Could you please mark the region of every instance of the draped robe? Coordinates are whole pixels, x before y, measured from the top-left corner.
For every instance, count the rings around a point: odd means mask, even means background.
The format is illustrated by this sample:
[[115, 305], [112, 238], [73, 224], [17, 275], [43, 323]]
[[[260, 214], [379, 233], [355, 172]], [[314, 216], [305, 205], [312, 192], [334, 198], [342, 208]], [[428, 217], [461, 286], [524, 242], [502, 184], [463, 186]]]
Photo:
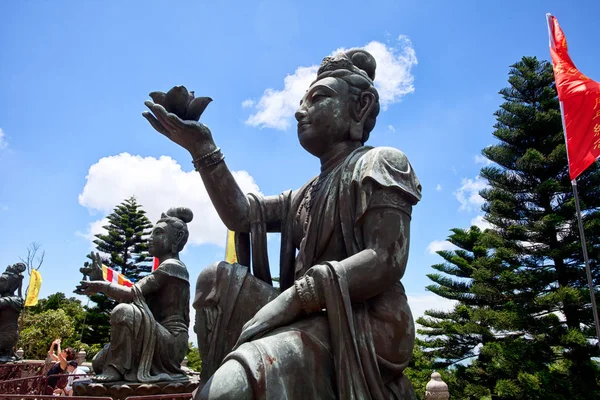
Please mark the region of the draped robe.
[[[345, 161], [326, 174], [322, 174], [297, 191], [266, 198], [250, 196], [253, 276], [242, 265], [222, 263], [202, 272], [198, 278], [194, 303], [198, 341], [203, 361], [203, 378], [205, 382], [221, 363], [230, 360], [237, 360], [244, 367], [255, 399], [301, 399], [308, 398], [331, 399], [411, 399], [415, 396], [412, 387], [402, 372], [410, 362], [414, 341], [414, 324], [403, 286], [399, 281], [367, 301], [355, 303], [351, 300], [342, 260], [365, 249], [362, 220], [371, 209], [382, 208], [409, 215], [421, 196], [421, 186], [406, 156], [397, 149], [361, 147], [348, 156]], [[268, 332], [230, 352], [240, 334], [242, 326], [262, 306], [277, 296], [278, 292], [262, 281], [270, 282], [266, 244], [266, 231], [281, 231], [280, 277], [281, 291], [289, 288], [295, 280], [311, 272], [311, 266], [325, 264], [328, 272], [327, 280], [319, 285], [324, 288], [325, 309]], [[238, 249], [240, 261], [251, 258], [243, 252], [249, 245], [240, 239]]]

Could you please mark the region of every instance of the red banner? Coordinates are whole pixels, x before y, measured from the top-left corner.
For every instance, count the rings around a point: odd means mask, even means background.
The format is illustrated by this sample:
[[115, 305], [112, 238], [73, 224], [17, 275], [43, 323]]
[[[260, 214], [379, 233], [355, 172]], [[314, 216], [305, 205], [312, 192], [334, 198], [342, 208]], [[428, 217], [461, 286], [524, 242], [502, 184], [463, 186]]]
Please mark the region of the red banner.
[[580, 72], [575, 66], [568, 53], [568, 48], [566, 38], [555, 17], [549, 15], [548, 20], [550, 39], [550, 51], [552, 58], [557, 90], [559, 99], [562, 103], [562, 110], [565, 128], [565, 133], [569, 163], [570, 179], [574, 180], [600, 156], [600, 83], [592, 80]]

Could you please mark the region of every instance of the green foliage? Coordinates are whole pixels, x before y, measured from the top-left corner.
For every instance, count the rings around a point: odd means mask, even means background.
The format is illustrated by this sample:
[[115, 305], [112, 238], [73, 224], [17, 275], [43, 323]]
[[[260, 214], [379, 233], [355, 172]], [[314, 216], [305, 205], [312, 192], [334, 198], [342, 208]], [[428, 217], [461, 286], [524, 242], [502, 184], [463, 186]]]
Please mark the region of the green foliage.
[[187, 355], [188, 363], [187, 362], [187, 367], [197, 372], [201, 372], [202, 366], [202, 361], [199, 354], [198, 348], [196, 348], [192, 342], [190, 342], [188, 351]]
[[64, 340], [62, 347], [64, 348], [69, 346], [69, 339], [71, 339], [75, 332], [73, 318], [61, 309], [56, 310], [50, 309], [39, 313], [25, 312], [19, 340], [17, 347], [23, 348], [26, 359], [45, 359], [49, 348], [52, 342], [56, 338], [60, 338]]
[[[449, 312], [430, 310], [418, 322], [425, 328], [418, 331], [426, 337], [422, 350], [437, 368], [452, 367], [452, 374], [447, 377], [452, 399], [600, 399], [600, 369], [593, 358], [600, 356], [599, 348], [591, 344], [595, 335], [575, 212], [575, 207], [568, 169], [560, 114], [551, 64], [529, 57], [525, 57], [510, 68], [509, 86], [500, 92], [505, 100], [496, 114], [497, 121], [493, 134], [499, 142], [484, 149], [483, 154], [493, 163], [480, 171], [490, 186], [482, 191], [484, 217], [493, 227], [483, 232], [475, 226], [467, 230], [453, 229], [448, 240], [459, 248], [454, 251], [438, 252], [445, 262], [432, 266], [438, 273], [427, 275], [434, 283], [427, 288], [440, 296], [458, 301], [458, 305]], [[577, 179], [595, 285], [600, 282], [600, 170], [595, 164]]]

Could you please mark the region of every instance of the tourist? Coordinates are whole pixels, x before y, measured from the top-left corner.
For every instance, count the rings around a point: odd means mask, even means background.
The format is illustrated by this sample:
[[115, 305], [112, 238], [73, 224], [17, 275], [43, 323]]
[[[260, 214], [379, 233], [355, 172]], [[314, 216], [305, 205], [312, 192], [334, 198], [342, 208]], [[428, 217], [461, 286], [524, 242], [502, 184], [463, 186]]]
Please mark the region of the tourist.
[[48, 355], [55, 363], [49, 370], [47, 374], [48, 378], [47, 385], [52, 390], [56, 389], [60, 377], [58, 375], [62, 374], [66, 371], [68, 362], [75, 359], [76, 354], [73, 348], [67, 348], [62, 351], [60, 346], [61, 342], [61, 339], [57, 338], [52, 343], [48, 352]]

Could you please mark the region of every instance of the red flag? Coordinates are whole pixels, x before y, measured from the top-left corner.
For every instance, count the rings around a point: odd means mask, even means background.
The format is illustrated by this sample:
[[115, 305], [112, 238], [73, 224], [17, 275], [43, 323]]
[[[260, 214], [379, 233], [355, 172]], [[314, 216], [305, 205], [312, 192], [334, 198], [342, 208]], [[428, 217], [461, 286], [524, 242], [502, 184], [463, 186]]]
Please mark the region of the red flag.
[[153, 266], [152, 271], [155, 271], [159, 266], [159, 259], [155, 257], [153, 259]]
[[563, 121], [565, 129], [570, 176], [571, 180], [575, 179], [591, 165], [600, 155], [600, 83], [592, 80], [580, 72], [575, 66], [568, 53], [568, 48], [566, 38], [555, 17], [548, 14], [548, 24], [550, 39], [550, 51], [552, 58], [558, 96], [562, 104]]

